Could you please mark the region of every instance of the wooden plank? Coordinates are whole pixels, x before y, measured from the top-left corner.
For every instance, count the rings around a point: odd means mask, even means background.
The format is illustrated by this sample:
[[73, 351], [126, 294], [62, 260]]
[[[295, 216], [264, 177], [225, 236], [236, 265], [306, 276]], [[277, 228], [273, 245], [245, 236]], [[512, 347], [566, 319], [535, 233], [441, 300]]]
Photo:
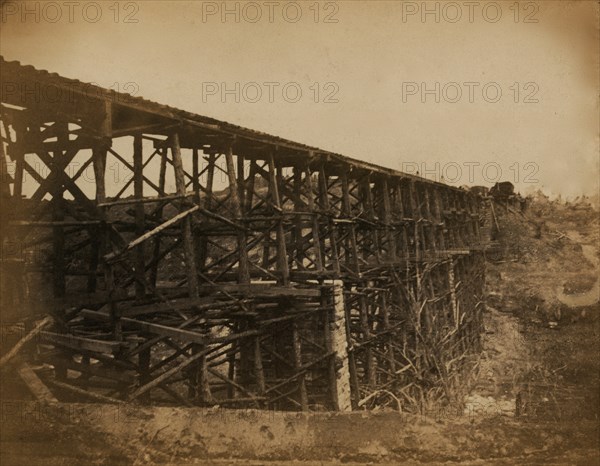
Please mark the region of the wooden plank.
[[14, 221], [10, 221], [8, 225], [12, 226], [35, 227], [58, 227], [81, 226], [99, 226], [102, 222], [96, 220], [76, 221], [78, 220], [56, 221], [32, 221], [16, 220]]
[[[51, 184], [50, 190], [52, 197], [52, 220], [58, 224], [53, 227], [53, 291], [55, 297], [63, 297], [66, 293], [66, 274], [65, 242], [64, 227], [57, 225], [64, 221], [64, 185], [60, 182], [59, 173], [62, 174], [65, 169], [65, 162], [69, 159], [60, 151], [55, 151], [52, 159], [51, 168], [51, 172], [48, 177], [50, 179], [55, 179]], [[56, 141], [61, 144], [68, 140], [68, 126], [61, 124], [61, 130]]]
[[7, 363], [30, 341], [43, 330], [46, 326], [50, 325], [53, 321], [52, 316], [46, 316], [42, 321], [38, 322], [32, 330], [25, 336], [21, 339], [17, 343], [9, 352], [2, 356], [0, 360], [0, 368]]
[[[191, 297], [198, 297], [198, 277], [194, 243], [192, 232], [192, 225], [191, 220], [187, 215], [183, 217], [183, 221], [181, 225], [183, 241], [183, 248], [185, 253], [185, 257], [187, 274], [187, 281], [189, 292]], [[171, 147], [177, 194], [182, 195], [186, 194], [185, 172], [184, 172], [179, 139], [179, 135], [176, 131], [171, 138]], [[198, 208], [197, 204], [195, 207]]]
[[233, 227], [235, 229], [241, 231], [246, 232], [249, 230], [240, 224], [230, 220], [227, 218], [218, 214], [202, 208], [198, 211], [211, 219], [212, 218]]
[[43, 341], [77, 350], [81, 349], [84, 350], [97, 351], [103, 353], [114, 353], [122, 347], [122, 343], [117, 341], [109, 341], [99, 340], [66, 334], [58, 334], [53, 332], [44, 331], [40, 332]]
[[[134, 197], [138, 200], [142, 200], [143, 196], [143, 186], [144, 182], [143, 169], [143, 165], [142, 138], [140, 133], [136, 133], [134, 137], [133, 157], [134, 167]], [[143, 298], [146, 293], [145, 280], [145, 253], [143, 244], [139, 244], [136, 249], [135, 260], [135, 291], [137, 300]], [[145, 229], [145, 213], [143, 203], [135, 203], [135, 232], [138, 237], [143, 236]]]
[[135, 319], [125, 317], [121, 317], [122, 324], [130, 324], [142, 331], [154, 334], [183, 340], [189, 342], [201, 344], [207, 343], [208, 339], [205, 335], [195, 332], [159, 324], [147, 322]]
[[[322, 251], [324, 245], [321, 239], [319, 220], [316, 214], [315, 197], [315, 192], [313, 184], [311, 171], [308, 164], [305, 168], [306, 195], [307, 197], [308, 209], [312, 214], [311, 218], [312, 222], [311, 228], [311, 232], [313, 240], [313, 249], [315, 256], [315, 260], [317, 271], [322, 272], [324, 269], [324, 264], [323, 259], [324, 251]], [[312, 157], [312, 153], [308, 154]]]
[[[91, 376], [117, 381], [123, 383], [130, 384], [134, 382], [136, 375], [133, 370], [123, 370], [123, 368], [119, 368], [117, 369], [100, 364], [79, 363], [74, 361], [71, 356], [59, 355], [53, 356], [53, 361], [59, 362], [63, 367], [80, 373], [88, 378]], [[89, 355], [84, 355], [82, 361], [86, 360], [89, 361], [90, 357]]]
[[129, 135], [134, 135], [142, 133], [151, 133], [154, 131], [161, 133], [177, 125], [166, 125], [163, 123], [159, 123], [157, 124], [140, 125], [138, 126], [125, 128], [121, 128], [112, 131], [112, 137], [116, 138]]
[[[281, 217], [277, 223], [276, 235], [277, 251], [277, 270], [280, 275], [280, 280], [282, 285], [286, 285], [289, 284], [290, 278], [289, 266], [287, 258], [287, 253], [285, 235], [283, 224], [283, 217]], [[276, 170], [273, 153], [271, 150], [268, 161], [271, 185], [272, 186], [273, 206], [280, 212], [282, 212], [282, 207], [279, 192], [279, 186], [281, 183], [282, 174], [281, 173], [281, 168]]]
[[27, 363], [23, 363], [18, 370], [18, 373], [20, 377], [27, 386], [30, 391], [36, 398], [39, 401], [56, 403], [58, 401], [54, 395], [35, 373]]
[[[212, 209], [213, 193], [213, 187], [216, 155], [211, 153], [208, 158], [207, 163], [207, 180], [205, 192], [204, 205], [206, 209], [210, 211]], [[209, 239], [205, 236], [201, 236], [198, 241], [198, 266], [203, 272], [206, 268], [206, 263], [208, 259], [208, 245]]]
[[[302, 367], [302, 346], [297, 322], [295, 320], [292, 326], [292, 349], [294, 365], [296, 371], [300, 371]], [[306, 385], [304, 372], [300, 372], [298, 376], [298, 399], [303, 411], [308, 411], [308, 395]]]
[[201, 351], [190, 357], [178, 365], [170, 369], [154, 379], [150, 382], [140, 387], [136, 390], [129, 396], [129, 401], [133, 400], [141, 395], [158, 386], [175, 374], [180, 373], [183, 369], [201, 358], [207, 354], [208, 350], [207, 348]]
[[219, 309], [225, 307], [235, 306], [239, 301], [217, 301], [212, 297], [196, 298], [194, 299], [186, 298], [171, 300], [165, 303], [156, 303], [132, 307], [123, 311], [123, 316], [128, 317], [133, 317], [141, 315], [168, 312], [173, 312], [190, 309], [196, 312], [199, 312], [211, 309]]
[[193, 193], [187, 193], [183, 195], [152, 196], [147, 196], [142, 198], [118, 199], [110, 201], [103, 202], [97, 205], [100, 207], [107, 207], [127, 205], [137, 204], [160, 203], [164, 203], [169, 202], [175, 200], [180, 200], [192, 197], [196, 194]]
[[[41, 312], [48, 311], [63, 311], [66, 309], [74, 307], [94, 307], [108, 303], [112, 297], [105, 291], [98, 292], [85, 294], [73, 294], [58, 298], [51, 298], [41, 299], [31, 298], [31, 304], [32, 310]], [[127, 300], [134, 297], [128, 294], [126, 290], [119, 289], [113, 293], [112, 298], [115, 302]]]
[[55, 380], [51, 380], [50, 383], [55, 386], [69, 391], [82, 396], [106, 403], [113, 404], [123, 404], [124, 402], [120, 400], [114, 398], [88, 391], [82, 389], [66, 383], [57, 381]]
[[197, 211], [201, 208], [199, 206], [195, 206], [185, 211], [180, 213], [156, 227], [152, 230], [137, 238], [128, 244], [124, 248], [119, 251], [107, 254], [104, 257], [105, 260], [110, 262], [121, 255], [148, 240]]
[[[225, 155], [226, 157], [227, 174], [229, 182], [229, 191], [231, 194], [231, 199], [236, 217], [242, 218], [241, 203], [239, 196], [239, 189], [235, 171], [233, 156], [233, 145], [229, 144]], [[250, 277], [247, 248], [247, 239], [246, 235], [243, 231], [239, 231], [237, 237], [237, 245], [239, 253], [238, 259], [239, 263], [238, 274], [238, 279], [239, 283], [247, 283], [250, 281]]]
[[387, 177], [382, 180], [381, 188], [383, 200], [383, 220], [385, 227], [386, 242], [387, 242], [389, 249], [388, 253], [392, 261], [397, 259], [396, 243], [392, 229], [390, 226], [392, 219], [392, 210], [390, 198], [390, 189], [387, 178]]
[[255, 394], [246, 389], [245, 387], [239, 384], [225, 376], [219, 372], [213, 369], [208, 368], [208, 372], [210, 373], [214, 376], [222, 380], [226, 383], [236, 388], [243, 393], [250, 397], [255, 397]]
[[[336, 234], [337, 230], [335, 227], [333, 215], [327, 215], [327, 234], [329, 241], [329, 250], [331, 258], [331, 267], [335, 275], [339, 277], [341, 272]], [[325, 165], [321, 164], [319, 168], [318, 178], [319, 188], [319, 200], [321, 204], [321, 208], [325, 212], [331, 212], [330, 197], [328, 186], [327, 175], [325, 169]], [[322, 253], [324, 264], [327, 253], [325, 238], [322, 239]]]
[[[162, 257], [160, 252], [161, 244], [161, 235], [159, 234], [154, 238], [153, 259], [153, 263], [150, 274], [150, 282], [155, 288], [158, 274], [159, 263]], [[164, 147], [158, 150], [161, 158], [160, 162], [159, 181], [159, 187], [161, 191], [165, 192], [166, 178], [166, 173], [168, 153], [167, 149]], [[153, 212], [151, 216], [155, 216], [157, 218], [161, 218], [163, 212], [164, 204], [161, 203]]]
[[[346, 260], [346, 266], [356, 274], [360, 274], [360, 270], [359, 253], [357, 244], [357, 240], [355, 222], [351, 222], [349, 226], [349, 234], [348, 243], [345, 248]], [[349, 180], [347, 171], [341, 175], [342, 187], [342, 215], [348, 219], [352, 219], [353, 217], [351, 206]]]
[[263, 364], [262, 360], [261, 343], [260, 337], [255, 337], [253, 340], [254, 353], [253, 357], [254, 361], [254, 365], [255, 379], [258, 389], [258, 394], [263, 395], [266, 389], [265, 380], [265, 376]]
[[248, 284], [204, 284], [200, 286], [200, 295], [220, 293], [220, 292], [232, 294], [234, 296], [253, 298], [291, 298], [295, 297], [300, 298], [315, 298], [320, 296], [320, 290], [317, 288], [299, 288], [291, 286], [280, 286], [272, 284], [246, 283]]

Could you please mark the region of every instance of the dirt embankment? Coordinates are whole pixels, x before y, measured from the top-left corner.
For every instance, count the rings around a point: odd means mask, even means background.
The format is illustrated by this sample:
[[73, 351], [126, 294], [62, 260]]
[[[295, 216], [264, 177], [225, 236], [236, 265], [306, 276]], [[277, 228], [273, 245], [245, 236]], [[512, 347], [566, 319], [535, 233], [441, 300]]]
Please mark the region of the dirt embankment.
[[[258, 461], [262, 464], [287, 464], [291, 461], [312, 464], [368, 463], [399, 464], [444, 464], [455, 462], [466, 464], [508, 464], [511, 459], [519, 464], [594, 464], [583, 462], [582, 458], [593, 459], [594, 451], [589, 439], [592, 427], [589, 422], [578, 426], [574, 423], [525, 423], [501, 415], [478, 419], [454, 413], [432, 413], [428, 416], [403, 415], [398, 413], [306, 414], [276, 412], [208, 410], [197, 408], [120, 408], [104, 405], [43, 405], [30, 403], [13, 406], [4, 414], [2, 442], [2, 465], [34, 465], [217, 464], [239, 461]], [[561, 463], [565, 457], [575, 461]]]
[[547, 201], [534, 203], [525, 215], [499, 208], [498, 250], [488, 265], [489, 307], [491, 320], [490, 327], [506, 325], [512, 329], [499, 332], [492, 330], [486, 341], [495, 355], [488, 358], [493, 387], [502, 387], [504, 396], [515, 398], [516, 415], [559, 421], [579, 419], [598, 420], [600, 409], [600, 389], [598, 377], [600, 366], [599, 338], [600, 306], [598, 295], [599, 213], [589, 208], [554, 203]]

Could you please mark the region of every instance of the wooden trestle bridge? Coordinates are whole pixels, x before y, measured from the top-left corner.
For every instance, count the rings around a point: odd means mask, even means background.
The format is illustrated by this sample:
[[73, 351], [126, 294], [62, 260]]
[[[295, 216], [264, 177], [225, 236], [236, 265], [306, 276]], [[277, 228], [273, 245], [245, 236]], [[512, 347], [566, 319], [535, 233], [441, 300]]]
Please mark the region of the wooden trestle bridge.
[[[3, 307], [30, 315], [51, 314], [54, 324], [41, 333], [36, 357], [53, 371], [46, 379], [56, 386], [89, 393], [92, 398], [189, 405], [307, 410], [348, 410], [376, 403], [411, 406], [429, 396], [442, 395], [462, 363], [478, 349], [484, 296], [484, 260], [480, 237], [480, 201], [467, 191], [102, 88], [2, 59], [0, 63], [2, 87], [2, 183]], [[114, 164], [131, 174], [114, 184]]]

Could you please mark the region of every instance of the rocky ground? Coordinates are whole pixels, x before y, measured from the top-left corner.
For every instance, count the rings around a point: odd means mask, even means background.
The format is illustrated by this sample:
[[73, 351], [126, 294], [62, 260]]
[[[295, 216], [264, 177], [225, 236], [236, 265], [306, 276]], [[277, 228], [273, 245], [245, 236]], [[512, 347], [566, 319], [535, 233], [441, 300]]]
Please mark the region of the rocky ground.
[[485, 350], [474, 373], [472, 387], [464, 405], [444, 408], [419, 416], [391, 412], [338, 414], [318, 413], [308, 415], [258, 412], [172, 408], [135, 408], [93, 404], [41, 404], [34, 402], [13, 377], [3, 377], [0, 443], [2, 466], [14, 465], [213, 464], [376, 464], [557, 465], [600, 465], [599, 436], [600, 394], [599, 377], [600, 308], [598, 298], [599, 213], [583, 205], [563, 205], [539, 197], [525, 214], [497, 206], [495, 210], [498, 223], [497, 246], [488, 263], [489, 306], [486, 315]]

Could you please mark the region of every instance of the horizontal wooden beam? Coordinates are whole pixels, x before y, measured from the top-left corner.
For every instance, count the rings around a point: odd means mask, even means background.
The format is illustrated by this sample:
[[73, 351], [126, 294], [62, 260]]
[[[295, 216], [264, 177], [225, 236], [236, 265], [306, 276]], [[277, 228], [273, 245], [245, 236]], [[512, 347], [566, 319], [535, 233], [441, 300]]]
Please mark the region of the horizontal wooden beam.
[[151, 203], [166, 202], [192, 197], [196, 194], [192, 193], [188, 193], [184, 195], [157, 196], [150, 197], [146, 197], [139, 199], [134, 198], [126, 199], [118, 199], [116, 200], [103, 202], [98, 204], [99, 207], [108, 207], [126, 205]]
[[76, 350], [80, 349], [85, 350], [97, 351], [101, 353], [114, 353], [123, 347], [123, 342], [100, 340], [66, 334], [60, 334], [46, 331], [42, 331], [40, 334], [43, 341], [50, 343], [55, 344]]

